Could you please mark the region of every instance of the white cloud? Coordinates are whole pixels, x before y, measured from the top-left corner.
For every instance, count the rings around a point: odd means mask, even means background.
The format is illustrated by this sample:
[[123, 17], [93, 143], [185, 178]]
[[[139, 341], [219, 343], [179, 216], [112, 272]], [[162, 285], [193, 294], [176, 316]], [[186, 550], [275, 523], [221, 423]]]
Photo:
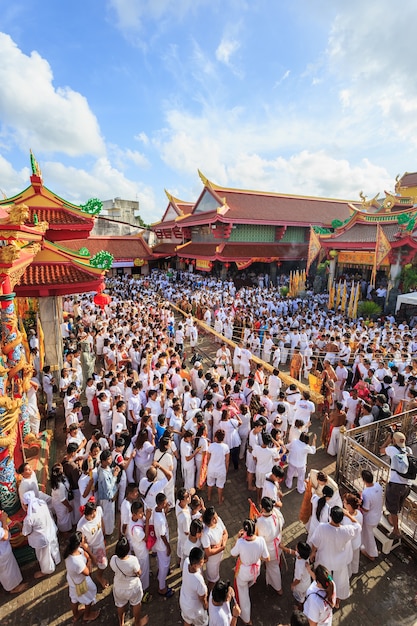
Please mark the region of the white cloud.
[[274, 87], [278, 87], [280, 85], [286, 80], [289, 78], [290, 74], [290, 70], [288, 68], [279, 80], [275, 83]]
[[11, 197], [22, 191], [28, 184], [29, 176], [30, 176], [28, 167], [23, 168], [20, 172], [16, 171], [11, 164], [4, 156], [0, 155], [0, 170], [1, 174], [0, 191], [0, 197], [2, 198], [4, 193], [7, 197]]
[[236, 161], [235, 165], [228, 168], [227, 173], [230, 179], [236, 180], [236, 186], [243, 186], [251, 188], [301, 195], [309, 195], [323, 197], [334, 197], [352, 200], [359, 200], [359, 193], [362, 189], [370, 196], [392, 187], [394, 182], [386, 170], [364, 159], [354, 166], [345, 159], [336, 159], [324, 151], [314, 152], [302, 151], [287, 158], [279, 157], [275, 159], [268, 160], [256, 155], [244, 155]]
[[146, 156], [136, 150], [132, 150], [127, 148], [123, 149], [118, 146], [114, 145], [109, 145], [109, 155], [117, 168], [124, 170], [128, 167], [133, 163], [133, 164], [141, 169], [147, 169], [150, 165], [149, 161]]
[[359, 128], [370, 124], [388, 137], [396, 135], [413, 143], [414, 148], [417, 143], [417, 82], [415, 70], [415, 56], [410, 37], [407, 34], [415, 20], [415, 2], [411, 0], [401, 1], [401, 10], [393, 11], [391, 0], [380, 0], [376, 3], [365, 3], [360, 0], [353, 0], [347, 4], [341, 2], [338, 15], [334, 21], [329, 38], [327, 52], [328, 67], [331, 77], [340, 87], [340, 96], [342, 105], [349, 108], [349, 113], [354, 124]]
[[0, 33], [0, 83], [3, 87], [0, 91], [0, 114], [3, 124], [3, 133], [13, 138], [16, 143], [25, 150], [31, 147], [38, 152], [60, 152], [73, 156], [88, 154], [98, 156], [104, 154], [105, 148], [96, 117], [92, 112], [85, 97], [68, 87], [54, 87], [52, 69], [47, 61], [34, 50], [29, 56], [23, 53], [7, 34]]
[[231, 66], [231, 58], [236, 52], [239, 48], [240, 44], [237, 40], [229, 39], [224, 37], [219, 45], [216, 50], [216, 59], [227, 66]]
[[130, 38], [133, 32], [143, 31], [145, 21], [150, 20], [154, 22], [159, 22], [158, 26], [163, 27], [164, 23], [170, 23], [180, 21], [190, 12], [196, 12], [201, 6], [212, 4], [213, 0], [108, 0], [108, 5], [113, 13], [116, 15], [116, 25], [124, 35]]
[[97, 197], [104, 200], [117, 196], [127, 199], [138, 199], [140, 204], [140, 213], [145, 222], [151, 222], [159, 219], [160, 207], [156, 208], [156, 203], [153, 189], [138, 181], [131, 180], [113, 166], [107, 158], [102, 157], [96, 160], [89, 171], [65, 165], [59, 162], [46, 162], [42, 168], [43, 175], [48, 187], [74, 203], [81, 204], [91, 197]]
[[141, 132], [134, 136], [134, 139], [142, 143], [143, 145], [148, 146], [149, 144], [149, 139], [148, 135], [144, 132]]
[[[168, 126], [154, 142], [166, 164], [181, 177], [189, 176], [194, 178], [198, 167], [208, 178], [221, 185], [289, 193], [356, 199], [361, 190], [370, 195], [394, 187], [394, 181], [387, 169], [369, 159], [350, 154], [347, 149], [355, 131], [343, 123], [326, 136], [327, 121], [318, 121], [314, 125], [305, 118], [284, 118], [278, 111], [275, 118], [267, 117], [262, 124], [252, 121], [244, 110], [222, 111], [209, 109], [200, 116], [194, 116], [175, 109], [167, 113]], [[320, 150], [314, 147], [322, 144], [328, 146]], [[302, 146], [310, 146], [307, 150]]]

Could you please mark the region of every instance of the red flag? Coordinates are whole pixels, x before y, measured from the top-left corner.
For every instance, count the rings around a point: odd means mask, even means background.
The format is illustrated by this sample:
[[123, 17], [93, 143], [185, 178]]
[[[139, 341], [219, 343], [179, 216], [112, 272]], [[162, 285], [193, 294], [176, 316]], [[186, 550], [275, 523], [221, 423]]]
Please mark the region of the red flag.
[[250, 498], [248, 499], [250, 507], [249, 510], [249, 519], [254, 520], [258, 518], [261, 514], [260, 512], [253, 501]]

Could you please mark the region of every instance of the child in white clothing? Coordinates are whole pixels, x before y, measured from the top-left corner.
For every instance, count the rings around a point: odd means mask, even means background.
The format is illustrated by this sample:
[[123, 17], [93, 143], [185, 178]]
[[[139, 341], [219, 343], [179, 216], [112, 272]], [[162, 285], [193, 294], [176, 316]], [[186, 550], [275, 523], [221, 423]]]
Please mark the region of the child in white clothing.
[[311, 578], [309, 568], [309, 559], [311, 552], [311, 547], [305, 542], [298, 542], [297, 546], [297, 550], [290, 549], [281, 545], [283, 551], [296, 557], [294, 570], [293, 581], [291, 584], [291, 589], [296, 602], [301, 605], [304, 603], [306, 596], [306, 592], [311, 583]]

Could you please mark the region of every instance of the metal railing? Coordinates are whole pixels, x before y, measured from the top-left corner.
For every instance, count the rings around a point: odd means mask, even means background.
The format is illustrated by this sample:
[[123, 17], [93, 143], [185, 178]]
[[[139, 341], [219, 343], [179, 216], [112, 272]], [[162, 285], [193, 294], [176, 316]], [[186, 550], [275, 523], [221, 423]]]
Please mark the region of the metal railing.
[[[347, 431], [340, 439], [340, 446], [336, 468], [336, 480], [341, 487], [349, 491], [354, 490], [361, 492], [363, 487], [361, 472], [365, 469], [372, 472], [375, 482], [379, 482], [384, 489], [388, 482], [390, 465], [385, 459], [380, 456], [380, 448], [386, 441], [390, 427], [405, 433], [407, 445], [415, 447], [416, 442], [417, 408], [395, 416]], [[399, 517], [399, 523], [405, 542], [417, 552], [417, 485], [414, 484]]]

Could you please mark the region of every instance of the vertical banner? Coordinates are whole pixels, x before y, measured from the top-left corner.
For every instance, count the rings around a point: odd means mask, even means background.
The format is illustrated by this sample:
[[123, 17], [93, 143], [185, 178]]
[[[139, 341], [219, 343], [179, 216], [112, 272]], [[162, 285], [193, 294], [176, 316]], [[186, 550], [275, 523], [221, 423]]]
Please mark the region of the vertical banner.
[[379, 222], [377, 225], [376, 243], [373, 268], [371, 278], [371, 285], [375, 288], [376, 273], [382, 263], [391, 250], [391, 245], [382, 228]]
[[309, 242], [307, 262], [306, 269], [306, 274], [308, 277], [309, 270], [312, 264], [316, 258], [320, 251], [321, 247], [320, 241], [312, 226], [310, 228], [310, 237]]

